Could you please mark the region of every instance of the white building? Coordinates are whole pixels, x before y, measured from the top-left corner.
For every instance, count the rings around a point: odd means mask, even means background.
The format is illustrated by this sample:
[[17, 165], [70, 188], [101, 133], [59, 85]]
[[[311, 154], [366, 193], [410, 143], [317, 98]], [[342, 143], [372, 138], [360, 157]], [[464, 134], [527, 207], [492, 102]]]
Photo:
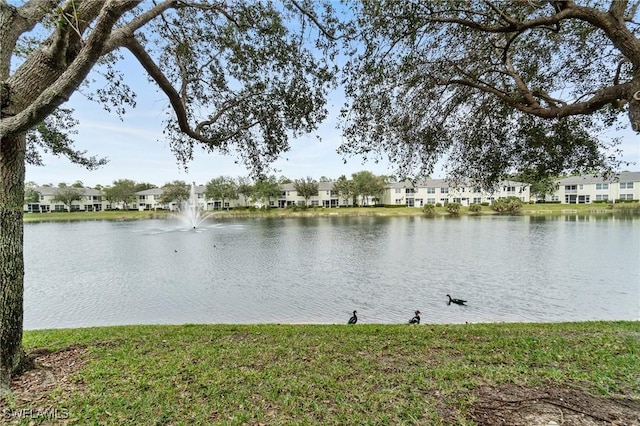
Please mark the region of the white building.
[[[310, 207], [322, 207], [329, 208], [350, 206], [352, 200], [347, 200], [340, 198], [337, 192], [333, 190], [333, 186], [334, 182], [324, 182], [318, 182], [318, 194], [309, 198], [308, 203]], [[294, 182], [280, 185], [281, 193], [277, 201], [271, 201], [271, 207], [275, 207], [282, 208], [294, 205], [301, 206], [305, 206], [305, 198], [297, 193]]]
[[409, 207], [421, 207], [427, 204], [445, 204], [453, 202], [466, 206], [473, 204], [490, 203], [497, 199], [513, 196], [517, 197], [524, 202], [529, 202], [530, 198], [529, 186], [525, 183], [512, 181], [502, 181], [495, 190], [485, 190], [468, 182], [453, 186], [443, 179], [432, 179], [428, 178], [415, 183], [408, 181], [399, 182], [388, 185], [382, 198], [383, 203], [389, 205], [405, 205]]
[[[513, 181], [503, 181], [492, 191], [469, 184], [450, 185], [445, 179], [425, 179], [414, 183], [407, 181], [388, 184], [378, 200], [371, 196], [356, 202], [360, 205], [373, 205], [378, 204], [403, 206], [420, 208], [427, 204], [444, 204], [455, 202], [465, 206], [473, 204], [490, 203], [498, 199], [514, 196], [526, 203], [530, 201], [530, 187], [525, 183]], [[640, 172], [622, 172], [608, 179], [591, 175], [569, 177], [557, 180], [556, 191], [551, 195], [547, 195], [545, 200], [569, 204], [584, 204], [602, 202], [621, 202], [629, 200], [640, 200]], [[133, 210], [153, 210], [162, 209], [174, 211], [179, 209], [178, 202], [160, 203], [162, 192], [160, 187], [136, 192], [134, 201], [125, 207]], [[105, 199], [103, 191], [89, 188], [82, 188], [82, 199], [72, 202], [71, 211], [96, 211], [125, 208], [123, 202], [113, 206]], [[318, 194], [310, 197], [308, 201], [310, 207], [330, 208], [352, 206], [353, 200], [340, 197], [333, 189], [334, 182], [318, 182]], [[67, 206], [54, 199], [60, 189], [53, 187], [37, 187], [40, 197], [39, 202], [24, 204], [24, 212], [36, 212], [67, 211]], [[195, 185], [195, 192], [198, 208], [202, 210], [216, 210], [248, 206], [248, 201], [242, 196], [235, 200], [215, 200], [205, 199], [205, 185]], [[273, 208], [283, 208], [294, 205], [303, 206], [307, 200], [296, 192], [294, 183], [280, 185], [281, 193], [276, 199], [269, 200], [269, 206]]]
[[556, 192], [552, 195], [547, 197], [547, 200], [555, 201], [559, 201], [564, 204], [586, 204], [596, 202], [617, 202], [629, 200], [640, 200], [640, 172], [622, 172], [607, 179], [598, 176], [588, 175], [574, 176], [558, 180], [556, 186]]
[[110, 204], [104, 199], [102, 191], [90, 188], [77, 188], [82, 194], [80, 200], [74, 201], [68, 206], [59, 201], [54, 200], [61, 189], [56, 187], [39, 187], [35, 190], [40, 194], [38, 202], [24, 204], [24, 212], [31, 212], [67, 211], [70, 206], [70, 211], [99, 211], [106, 210], [111, 208]]

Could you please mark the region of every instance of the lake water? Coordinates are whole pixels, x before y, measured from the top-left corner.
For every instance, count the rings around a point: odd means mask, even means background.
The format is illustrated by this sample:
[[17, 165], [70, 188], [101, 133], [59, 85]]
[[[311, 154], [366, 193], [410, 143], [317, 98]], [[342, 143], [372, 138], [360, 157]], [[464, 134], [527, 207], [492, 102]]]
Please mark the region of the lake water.
[[[172, 220], [25, 223], [25, 329], [134, 324], [234, 323], [345, 323], [355, 308], [361, 323], [405, 323], [417, 308], [422, 311], [422, 323], [587, 321], [592, 320], [640, 320], [640, 219], [591, 216], [525, 217], [337, 217], [270, 219], [210, 220], [194, 231]], [[467, 306], [447, 305], [446, 294], [469, 300]]]

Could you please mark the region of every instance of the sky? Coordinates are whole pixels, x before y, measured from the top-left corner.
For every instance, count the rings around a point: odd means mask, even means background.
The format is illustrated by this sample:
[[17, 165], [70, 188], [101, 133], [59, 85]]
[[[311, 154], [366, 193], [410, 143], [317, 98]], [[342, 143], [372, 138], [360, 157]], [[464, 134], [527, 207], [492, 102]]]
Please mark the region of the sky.
[[[85, 155], [108, 158], [109, 162], [96, 170], [88, 170], [72, 163], [65, 158], [42, 154], [44, 166], [27, 165], [26, 182], [32, 181], [39, 185], [50, 184], [56, 186], [60, 183], [72, 184], [79, 180], [87, 187], [112, 185], [115, 180], [128, 179], [141, 183], [151, 183], [160, 187], [174, 180], [204, 184], [220, 176], [240, 177], [249, 175], [249, 171], [236, 156], [209, 153], [199, 148], [194, 149], [194, 160], [188, 164], [188, 170], [177, 164], [169, 143], [163, 136], [163, 119], [168, 102], [165, 96], [157, 90], [156, 86], [146, 81], [142, 67], [124, 51], [125, 59], [118, 65], [126, 73], [125, 81], [136, 93], [136, 107], [128, 110], [122, 119], [115, 114], [105, 111], [101, 105], [88, 100], [77, 91], [63, 107], [75, 109], [74, 116], [79, 122], [74, 140], [76, 149], [88, 151]], [[332, 93], [327, 104], [329, 115], [315, 132], [290, 141], [291, 149], [272, 165], [273, 175], [297, 179], [311, 177], [318, 180], [322, 177], [336, 179], [344, 174], [348, 177], [353, 173], [366, 170], [378, 175], [391, 175], [395, 170], [387, 163], [364, 162], [360, 157], [344, 157], [335, 152], [342, 141], [341, 132], [336, 127], [340, 110], [344, 101], [342, 94], [338, 91]]]
[[[44, 166], [27, 165], [26, 182], [33, 181], [38, 185], [82, 182], [85, 187], [106, 186], [120, 179], [129, 179], [139, 183], [150, 183], [160, 187], [174, 180], [204, 184], [220, 176], [230, 176], [235, 178], [249, 175], [248, 171], [236, 157], [207, 153], [199, 149], [194, 150], [194, 161], [189, 163], [187, 172], [176, 162], [168, 141], [164, 138], [162, 121], [167, 100], [146, 78], [141, 67], [130, 57], [125, 56], [125, 60], [118, 65], [127, 74], [126, 81], [137, 94], [137, 106], [126, 113], [122, 120], [116, 115], [105, 111], [100, 104], [89, 101], [77, 91], [63, 107], [75, 109], [75, 117], [80, 121], [74, 138], [76, 149], [87, 151], [87, 155], [108, 158], [109, 162], [96, 170], [90, 171], [63, 158], [43, 154]], [[311, 177], [318, 180], [323, 176], [331, 179], [365, 170], [378, 175], [394, 175], [394, 167], [386, 162], [365, 162], [359, 157], [343, 157], [336, 152], [343, 139], [336, 126], [343, 100], [339, 90], [331, 95], [327, 106], [329, 116], [316, 132], [291, 141], [291, 149], [273, 164], [274, 172], [269, 174], [296, 179]], [[622, 160], [635, 163], [624, 170], [640, 170], [640, 137], [628, 129], [614, 135], [622, 137]], [[441, 166], [437, 166], [431, 177], [438, 178], [446, 177]]]

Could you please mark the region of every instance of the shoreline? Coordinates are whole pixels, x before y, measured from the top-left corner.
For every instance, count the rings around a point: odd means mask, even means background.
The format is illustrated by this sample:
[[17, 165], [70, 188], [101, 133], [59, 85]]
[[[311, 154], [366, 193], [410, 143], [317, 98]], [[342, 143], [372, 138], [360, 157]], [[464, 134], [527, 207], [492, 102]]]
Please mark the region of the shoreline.
[[[480, 212], [471, 212], [468, 207], [461, 207], [459, 214], [448, 213], [444, 207], [435, 207], [433, 215], [427, 215], [420, 208], [400, 207], [356, 207], [328, 208], [312, 207], [304, 209], [278, 209], [258, 210], [254, 209], [203, 211], [210, 219], [221, 218], [281, 218], [314, 217], [361, 216], [421, 216], [428, 217], [485, 216], [504, 215], [508, 214], [494, 212], [489, 206], [484, 206]], [[640, 217], [640, 209], [637, 203], [623, 203], [621, 207], [607, 208], [603, 206], [590, 204], [578, 205], [554, 204], [524, 204], [520, 212], [510, 215], [515, 216], [558, 216], [581, 215], [603, 216], [622, 215], [633, 217]], [[37, 213], [23, 213], [23, 223], [55, 221], [129, 220], [164, 219], [176, 214], [175, 212], [159, 211], [112, 210], [99, 212], [59, 212]]]

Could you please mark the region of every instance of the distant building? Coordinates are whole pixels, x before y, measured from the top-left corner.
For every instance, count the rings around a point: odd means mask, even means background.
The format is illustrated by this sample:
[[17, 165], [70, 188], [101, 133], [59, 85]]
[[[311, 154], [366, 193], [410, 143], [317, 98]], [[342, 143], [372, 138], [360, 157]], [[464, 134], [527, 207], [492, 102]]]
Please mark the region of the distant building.
[[[445, 204], [453, 202], [466, 206], [473, 204], [490, 203], [497, 199], [515, 196], [525, 203], [531, 200], [530, 187], [527, 183], [504, 180], [492, 190], [487, 190], [474, 185], [470, 182], [454, 185], [443, 179], [424, 179], [416, 182], [406, 181], [388, 184], [380, 197], [368, 196], [364, 199], [354, 200], [359, 205], [394, 205], [420, 208], [427, 204]], [[640, 200], [640, 172], [622, 172], [608, 179], [592, 175], [577, 176], [560, 179], [556, 182], [556, 189], [554, 193], [546, 196], [545, 201], [559, 202], [565, 204], [587, 204], [597, 202], [618, 202], [632, 200]], [[270, 208], [284, 208], [295, 205], [303, 206], [306, 200], [296, 192], [294, 183], [280, 185], [281, 192], [277, 199], [249, 201], [242, 196], [235, 200], [216, 200], [206, 199], [205, 194], [206, 186], [196, 184], [195, 191], [198, 207], [202, 210], [216, 210], [247, 206], [252, 201], [253, 205], [260, 205], [267, 202]], [[163, 209], [173, 211], [180, 209], [178, 202], [160, 203], [162, 188], [154, 188], [136, 192], [134, 201], [126, 206], [129, 210], [152, 210]], [[308, 201], [310, 207], [334, 208], [352, 206], [354, 202], [351, 198], [346, 199], [333, 190], [334, 182], [318, 182], [318, 194], [310, 197]], [[71, 211], [97, 211], [126, 208], [123, 202], [113, 206], [105, 199], [103, 191], [89, 188], [82, 188], [82, 198], [71, 205]], [[53, 200], [60, 189], [53, 187], [39, 187], [35, 189], [40, 195], [39, 202], [24, 204], [24, 212], [36, 212], [67, 211], [67, 206]]]
[[100, 211], [112, 208], [104, 198], [102, 191], [90, 188], [77, 188], [82, 192], [82, 196], [80, 200], [72, 202], [71, 206], [64, 205], [63, 203], [54, 200], [61, 188], [53, 187], [37, 187], [36, 191], [40, 194], [38, 203], [29, 203], [24, 205], [24, 212], [36, 212], [67, 211], [69, 207], [71, 211]]
[[494, 190], [486, 190], [469, 182], [456, 185], [452, 185], [443, 179], [425, 179], [414, 183], [407, 181], [399, 182], [388, 185], [382, 198], [382, 203], [389, 205], [405, 205], [409, 207], [422, 207], [426, 204], [445, 204], [453, 202], [466, 206], [473, 204], [490, 203], [497, 199], [514, 196], [525, 202], [529, 202], [530, 198], [529, 186], [525, 183], [513, 181], [501, 181]]
[[640, 172], [622, 172], [607, 179], [598, 176], [590, 175], [575, 176], [561, 179], [557, 181], [555, 194], [545, 197], [549, 201], [559, 201], [564, 204], [587, 204], [595, 201], [610, 202], [616, 202], [630, 200], [640, 200]]
[[[330, 208], [351, 206], [351, 200], [341, 199], [336, 191], [333, 190], [334, 182], [326, 181], [318, 182], [318, 195], [310, 197], [308, 206]], [[289, 183], [280, 185], [281, 193], [277, 200], [270, 203], [272, 207], [284, 208], [293, 205], [304, 206], [305, 202], [304, 197], [298, 194], [293, 183]]]

